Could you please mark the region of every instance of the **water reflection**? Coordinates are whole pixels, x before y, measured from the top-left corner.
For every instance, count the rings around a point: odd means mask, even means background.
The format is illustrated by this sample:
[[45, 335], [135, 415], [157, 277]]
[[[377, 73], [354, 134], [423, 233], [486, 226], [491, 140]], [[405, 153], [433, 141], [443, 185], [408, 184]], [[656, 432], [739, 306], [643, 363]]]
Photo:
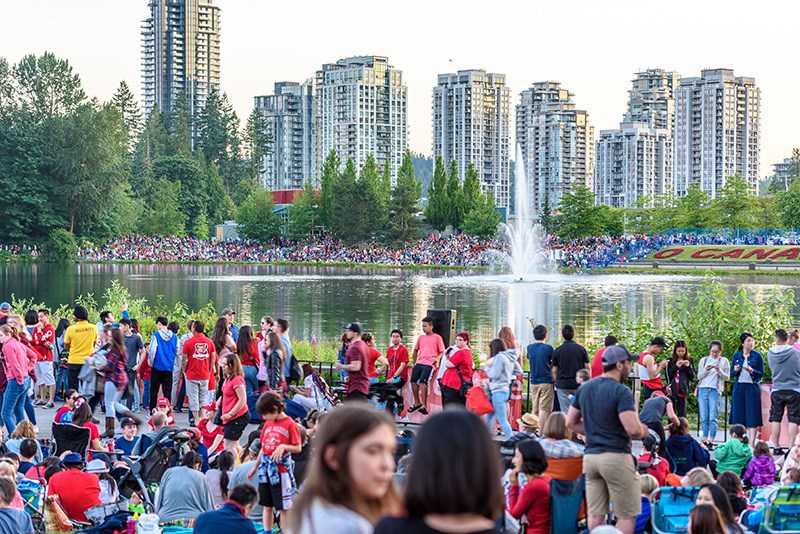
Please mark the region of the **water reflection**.
[[[557, 332], [565, 322], [575, 325], [579, 340], [601, 337], [597, 318], [618, 302], [627, 312], [652, 314], [658, 328], [664, 323], [669, 298], [694, 293], [702, 280], [698, 276], [614, 275], [545, 275], [527, 282], [516, 282], [513, 278], [442, 270], [421, 271], [303, 266], [82, 264], [65, 266], [31, 264], [0, 266], [0, 300], [9, 300], [12, 294], [56, 307], [63, 303], [72, 303], [79, 294], [93, 293], [97, 301], [116, 278], [135, 294], [153, 301], [160, 295], [170, 306], [179, 299], [194, 310], [212, 300], [217, 308], [234, 307], [239, 323], [257, 325], [262, 314], [288, 318], [295, 336], [308, 339], [312, 336], [338, 338], [344, 323], [358, 321], [375, 334], [381, 347], [388, 343], [389, 331], [396, 327], [403, 329], [409, 344], [421, 331], [420, 320], [430, 308], [452, 308], [458, 310], [457, 329], [470, 331], [475, 349], [483, 353], [501, 326], [508, 324], [514, 329], [521, 343], [528, 343], [531, 339], [528, 317]], [[743, 286], [758, 294], [765, 294], [775, 284], [794, 288], [795, 278], [776, 276], [736, 276], [723, 279], [733, 291]]]

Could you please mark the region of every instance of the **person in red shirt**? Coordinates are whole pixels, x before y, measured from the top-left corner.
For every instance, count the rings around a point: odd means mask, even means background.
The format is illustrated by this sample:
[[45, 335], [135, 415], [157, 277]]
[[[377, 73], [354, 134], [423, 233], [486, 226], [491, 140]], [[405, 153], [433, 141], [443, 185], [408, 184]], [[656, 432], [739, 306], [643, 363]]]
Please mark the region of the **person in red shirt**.
[[603, 347], [596, 351], [593, 357], [591, 365], [591, 378], [595, 378], [603, 374], [603, 367], [602, 356], [608, 346], [614, 345], [618, 343], [618, 341], [616, 337], [612, 335], [605, 336], [604, 347]]
[[55, 381], [53, 363], [53, 345], [55, 338], [55, 330], [50, 321], [50, 311], [46, 309], [39, 309], [38, 314], [38, 321], [31, 335], [31, 348], [37, 353], [37, 362], [34, 368], [39, 400], [35, 401], [33, 406], [43, 406], [47, 408], [54, 408]]
[[387, 413], [394, 414], [395, 401], [397, 404], [397, 414], [402, 413], [404, 405], [402, 394], [399, 393], [405, 385], [409, 381], [411, 373], [411, 368], [409, 365], [409, 356], [407, 348], [402, 344], [403, 332], [399, 329], [393, 329], [391, 332], [391, 345], [387, 348], [386, 359], [388, 363], [387, 383], [393, 384], [396, 390], [396, 394], [391, 396], [387, 400], [386, 407]]
[[217, 409], [217, 403], [212, 401], [202, 407], [202, 417], [198, 422], [197, 427], [201, 433], [203, 444], [207, 447], [210, 459], [214, 455], [224, 450], [223, 437], [224, 428], [213, 423], [213, 419]]
[[60, 498], [65, 512], [70, 519], [83, 522], [88, 522], [85, 513], [91, 507], [102, 504], [100, 500], [100, 489], [99, 478], [93, 474], [83, 472], [84, 462], [83, 458], [77, 453], [69, 453], [64, 458], [65, 471], [53, 474], [49, 482], [47, 490], [48, 495], [57, 494]]
[[455, 337], [456, 350], [445, 363], [446, 369], [440, 381], [442, 396], [442, 402], [443, 406], [449, 404], [457, 404], [466, 407], [466, 397], [461, 397], [460, 390], [463, 381], [472, 382], [473, 362], [471, 347], [469, 345], [470, 337], [468, 332], [461, 332]]
[[240, 447], [239, 440], [250, 420], [250, 415], [246, 400], [246, 388], [242, 366], [238, 356], [232, 353], [226, 353], [220, 361], [224, 377], [222, 388], [222, 411], [221, 418], [224, 425], [223, 435], [224, 441], [224, 448], [232, 453], [234, 457], [238, 457]]
[[[376, 384], [380, 375], [386, 372], [388, 365], [388, 361], [383, 356], [375, 347], [375, 340], [373, 334], [370, 332], [366, 332], [361, 336], [361, 340], [365, 342], [368, 346], [369, 362], [368, 370], [369, 378], [369, 384]], [[379, 372], [375, 363], [381, 363], [381, 370]]]
[[[174, 414], [170, 403], [170, 399], [164, 397], [158, 398], [158, 400], [155, 408], [152, 413], [160, 412], [165, 415], [166, 426], [171, 426], [175, 424]], [[151, 429], [155, 429], [154, 428], [152, 415], [147, 422]]]
[[345, 354], [345, 364], [338, 361], [334, 363], [334, 367], [339, 371], [344, 370], [348, 372], [346, 387], [346, 399], [356, 401], [366, 401], [369, 394], [369, 379], [368, 370], [369, 358], [367, 345], [360, 339], [361, 327], [359, 323], [349, 323], [345, 328], [345, 335], [350, 344]]
[[[514, 467], [509, 475], [509, 511], [514, 518], [519, 519], [524, 515], [528, 522], [527, 532], [531, 534], [550, 534], [550, 477], [543, 475], [548, 465], [543, 448], [538, 442], [532, 439], [527, 439], [518, 443], [512, 461]], [[523, 475], [528, 480], [520, 492], [519, 476]]]
[[[294, 479], [288, 470], [294, 466], [290, 455], [300, 453], [302, 447], [300, 433], [296, 423], [284, 413], [285, 407], [282, 397], [275, 391], [266, 391], [256, 402], [256, 411], [265, 421], [260, 437], [262, 448], [259, 460], [255, 462], [248, 475], [248, 481], [258, 472], [258, 480], [259, 504], [264, 507], [262, 518], [265, 531], [271, 530], [273, 521], [273, 509], [281, 510], [282, 524], [286, 524], [283, 511], [291, 509], [292, 503], [296, 490]], [[272, 471], [271, 466], [277, 466], [278, 479], [269, 476], [268, 472]]]
[[200, 407], [208, 400], [208, 389], [210, 376], [213, 372], [216, 354], [214, 342], [204, 334], [205, 325], [201, 320], [195, 320], [192, 325], [191, 330], [193, 335], [182, 346], [182, 364], [185, 374], [187, 396], [189, 400], [189, 408], [197, 422], [200, 418]]

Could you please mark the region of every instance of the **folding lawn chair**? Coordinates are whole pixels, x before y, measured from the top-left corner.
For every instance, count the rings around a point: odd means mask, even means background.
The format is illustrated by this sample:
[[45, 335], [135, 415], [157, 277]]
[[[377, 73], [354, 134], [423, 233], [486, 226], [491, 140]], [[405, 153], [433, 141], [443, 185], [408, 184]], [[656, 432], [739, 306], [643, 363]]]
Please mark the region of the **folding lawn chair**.
[[700, 488], [696, 487], [674, 487], [665, 486], [656, 489], [651, 496], [652, 529], [654, 534], [666, 534], [688, 532], [689, 514], [694, 505]]
[[585, 494], [585, 475], [581, 474], [576, 480], [567, 480], [551, 479], [550, 488], [551, 512], [551, 534], [573, 534], [583, 530], [579, 525], [579, 518], [582, 511]]
[[36, 481], [28, 479], [22, 479], [18, 484], [17, 488], [22, 498], [24, 505], [24, 511], [30, 515], [34, 528], [38, 531], [44, 531], [44, 513], [45, 491], [45, 486]]
[[760, 532], [790, 534], [800, 534], [800, 484], [792, 484], [781, 487], [770, 496], [764, 510], [764, 517]]
[[71, 423], [53, 423], [52, 428], [52, 442], [51, 455], [55, 456], [59, 456], [67, 451], [75, 452], [85, 458], [90, 445], [90, 429], [85, 427], [75, 425]]

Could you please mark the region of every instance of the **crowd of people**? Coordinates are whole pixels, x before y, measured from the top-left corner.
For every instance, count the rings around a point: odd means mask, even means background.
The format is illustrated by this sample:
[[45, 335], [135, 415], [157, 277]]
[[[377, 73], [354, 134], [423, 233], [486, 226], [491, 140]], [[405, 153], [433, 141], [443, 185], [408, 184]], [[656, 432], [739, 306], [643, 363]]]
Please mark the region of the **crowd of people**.
[[[93, 325], [84, 307], [74, 307], [72, 320], [52, 324], [49, 310], [29, 310], [22, 316], [0, 302], [2, 418], [6, 431], [0, 463], [0, 534], [34, 532], [28, 484], [46, 487], [47, 503], [77, 525], [89, 522], [97, 508], [117, 504], [120, 511], [142, 513], [139, 519], [196, 531], [256, 532], [255, 526], [292, 533], [344, 532], [353, 534], [548, 532], [652, 532], [651, 495], [659, 488], [681, 485], [692, 489], [696, 504], [687, 520], [689, 533], [700, 534], [757, 531], [764, 514], [763, 494], [800, 481], [800, 344], [797, 331], [778, 330], [765, 358], [756, 350], [752, 334], [744, 332], [729, 361], [720, 342], [711, 342], [708, 354], [695, 360], [682, 339], [671, 344], [658, 335], [636, 356], [610, 335], [591, 358], [570, 324], [562, 328], [558, 347], [548, 344], [550, 333], [543, 324], [533, 327], [534, 343], [521, 347], [510, 328], [504, 327], [488, 345], [488, 357], [473, 352], [469, 331], [459, 332], [448, 347], [431, 317], [422, 318], [422, 332], [407, 349], [401, 328], [392, 329], [387, 350], [378, 349], [375, 335], [353, 321], [344, 326], [336, 376], [325, 376], [293, 355], [288, 320], [263, 316], [258, 327], [237, 324], [233, 309], [224, 308], [212, 328], [193, 318], [183, 325], [158, 316], [156, 331], [145, 337], [123, 301], [120, 321], [107, 309]], [[35, 414], [63, 402], [54, 415], [55, 423], [89, 430], [86, 451], [59, 450], [48, 440], [40, 440]], [[165, 445], [172, 429], [186, 438], [155, 481], [128, 489], [132, 466]], [[730, 437], [717, 439], [717, 407], [728, 380], [733, 381]], [[767, 367], [772, 374], [769, 440], [764, 436], [759, 385]], [[529, 370], [531, 412], [512, 413], [526, 363]], [[697, 396], [702, 430], [695, 439], [687, 421], [688, 397]], [[423, 423], [418, 431], [396, 430], [410, 416]], [[781, 447], [781, 420], [788, 415], [788, 451]], [[587, 517], [580, 527], [578, 510], [585, 498]], [[186, 410], [188, 425], [182, 429], [175, 415]], [[635, 393], [627, 384], [633, 375], [642, 390]], [[643, 444], [642, 455], [634, 457], [634, 442]], [[585, 494], [574, 484], [583, 475]], [[559, 495], [559, 507], [552, 506], [551, 495]]]

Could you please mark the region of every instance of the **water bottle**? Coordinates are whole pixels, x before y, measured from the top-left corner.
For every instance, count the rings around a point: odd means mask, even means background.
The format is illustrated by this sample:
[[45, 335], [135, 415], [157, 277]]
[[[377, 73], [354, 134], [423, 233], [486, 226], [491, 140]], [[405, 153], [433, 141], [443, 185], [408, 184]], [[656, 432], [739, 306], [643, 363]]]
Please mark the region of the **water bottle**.
[[129, 517], [127, 521], [127, 534], [136, 534], [136, 527], [137, 521], [133, 517]]

